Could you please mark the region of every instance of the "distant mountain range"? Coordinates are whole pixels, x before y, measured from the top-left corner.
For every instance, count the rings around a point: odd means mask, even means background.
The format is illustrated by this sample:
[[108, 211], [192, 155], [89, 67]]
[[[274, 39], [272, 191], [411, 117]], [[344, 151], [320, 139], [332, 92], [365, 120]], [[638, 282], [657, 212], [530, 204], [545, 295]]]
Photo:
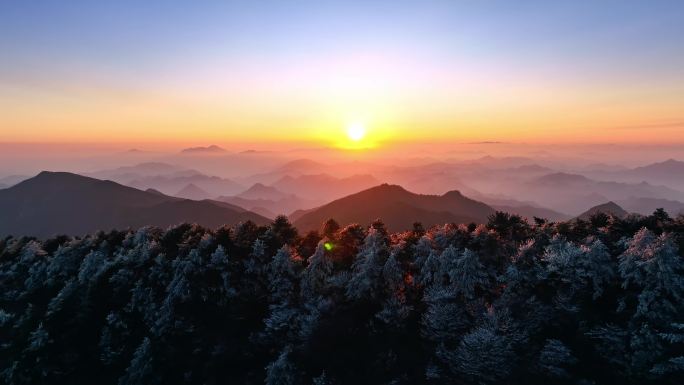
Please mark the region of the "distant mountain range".
[[164, 227], [184, 222], [192, 222], [211, 227], [251, 220], [259, 224], [265, 224], [270, 221], [262, 216], [230, 204], [207, 200], [197, 201], [175, 198], [151, 191], [143, 191], [110, 181], [104, 181], [75, 174], [62, 172], [42, 172], [36, 176], [7, 189], [0, 190], [0, 235], [25, 235], [45, 237], [57, 234], [83, 234], [103, 230], [134, 228], [149, 225]]
[[377, 218], [382, 219], [390, 231], [398, 231], [410, 229], [414, 222], [420, 222], [427, 227], [432, 225], [452, 222], [459, 223], [477, 222], [482, 223], [487, 221], [487, 217], [495, 212], [493, 208], [483, 203], [467, 198], [457, 191], [452, 191], [440, 196], [436, 195], [424, 195], [412, 193], [397, 185], [384, 184], [345, 197], [304, 213], [298, 213], [297, 218], [294, 222], [295, 226], [302, 231], [314, 230], [319, 228], [323, 222], [330, 218], [334, 219], [342, 225], [353, 223], [367, 225]]
[[[327, 219], [334, 218], [341, 224], [356, 223], [366, 225], [378, 218], [384, 221], [391, 231], [410, 229], [415, 221], [427, 226], [449, 222], [462, 223], [474, 222], [483, 223], [497, 210], [520, 215], [529, 219], [540, 217], [555, 221], [570, 219], [567, 215], [545, 208], [515, 200], [493, 199], [489, 204], [466, 197], [458, 191], [451, 191], [441, 195], [426, 195], [413, 193], [398, 185], [384, 184], [361, 190], [324, 204], [283, 190], [279, 187], [256, 184], [232, 196], [222, 196], [217, 200], [205, 199], [214, 196], [192, 180], [213, 181], [219, 185], [230, 182], [221, 178], [198, 175], [173, 178], [165, 187], [174, 186], [180, 180], [189, 181], [174, 193], [179, 197], [172, 197], [157, 189], [148, 187], [145, 191], [116, 183], [64, 172], [44, 172], [9, 188], [0, 190], [0, 234], [47, 236], [60, 233], [79, 234], [102, 230], [153, 225], [162, 227], [182, 222], [194, 222], [211, 227], [251, 220], [259, 224], [267, 223], [278, 214], [286, 214], [301, 231], [316, 229]], [[278, 185], [305, 193], [310, 196], [342, 193], [359, 185], [370, 183], [375, 180], [372, 176], [362, 175], [345, 178], [335, 178], [328, 175], [305, 175], [295, 178], [283, 178]], [[684, 208], [684, 204], [678, 201], [655, 198], [632, 198], [623, 201], [630, 211], [649, 213], [661, 206], [675, 215]], [[551, 174], [535, 179], [538, 186], [552, 185], [554, 189], [598, 183], [582, 176], [558, 174]], [[609, 212], [619, 216], [626, 215], [626, 211], [613, 202], [595, 207], [579, 216], [588, 217], [598, 211]], [[165, 176], [149, 176], [156, 182], [170, 180]], [[601, 199], [601, 195], [589, 196], [588, 202]], [[313, 192], [306, 192], [305, 188], [311, 188]]]
[[22, 181], [27, 179], [31, 177], [30, 176], [22, 175], [12, 175], [0, 178], [0, 189], [9, 187], [21, 182]]
[[631, 197], [617, 202], [620, 206], [625, 208], [626, 210], [644, 215], [649, 215], [659, 208], [663, 208], [670, 216], [675, 217], [684, 213], [684, 203], [679, 201], [663, 199], [636, 197]]
[[316, 175], [303, 175], [296, 177], [286, 176], [273, 183], [272, 186], [282, 191], [294, 194], [303, 198], [320, 201], [328, 201], [346, 196], [379, 184], [381, 182], [371, 175], [355, 175], [343, 178], [339, 178], [326, 174], [318, 174]]
[[107, 169], [85, 174], [87, 176], [99, 179], [108, 179], [124, 183], [131, 179], [138, 178], [142, 176], [159, 175], [169, 174], [180, 171], [183, 169], [182, 167], [161, 162], [147, 162], [129, 166], [124, 166], [111, 169]]
[[684, 192], [660, 185], [655, 185], [645, 182], [635, 183], [599, 181], [577, 174], [557, 172], [534, 178], [525, 182], [511, 185], [506, 188], [509, 195], [521, 197], [533, 201], [546, 207], [552, 207], [556, 210], [569, 213], [578, 213], [590, 206], [597, 205], [609, 201], [620, 201], [634, 197], [662, 199], [680, 201], [684, 201]]
[[261, 183], [256, 183], [246, 190], [235, 196], [240, 198], [247, 199], [256, 199], [271, 200], [275, 201], [287, 198], [293, 195], [279, 190], [275, 187], [271, 186], [267, 186]]
[[226, 153], [226, 150], [216, 145], [212, 145], [204, 147], [194, 147], [188, 148], [181, 150], [181, 154], [193, 154], [197, 155], [206, 154], [219, 154]]
[[226, 195], [235, 194], [244, 190], [244, 186], [230, 179], [206, 175], [198, 173], [187, 175], [178, 174], [164, 175], [144, 176], [124, 184], [138, 189], [145, 190], [149, 188], [153, 188], [169, 195], [174, 195], [191, 185], [204, 191], [211, 197], [217, 197], [221, 195]]
[[274, 218], [279, 214], [287, 215], [297, 210], [308, 209], [319, 205], [323, 202], [305, 199], [296, 195], [283, 192], [272, 186], [268, 186], [258, 183], [236, 196], [220, 196], [216, 200], [229, 203], [260, 214], [269, 218]]
[[633, 183], [646, 182], [653, 184], [663, 185], [677, 189], [684, 190], [684, 162], [673, 159], [668, 160], [630, 169], [622, 170], [597, 170], [586, 173], [590, 176], [598, 179], [622, 182], [629, 182]]
[[186, 199], [197, 200], [201, 200], [208, 199], [212, 198], [212, 195], [191, 182], [173, 196]]

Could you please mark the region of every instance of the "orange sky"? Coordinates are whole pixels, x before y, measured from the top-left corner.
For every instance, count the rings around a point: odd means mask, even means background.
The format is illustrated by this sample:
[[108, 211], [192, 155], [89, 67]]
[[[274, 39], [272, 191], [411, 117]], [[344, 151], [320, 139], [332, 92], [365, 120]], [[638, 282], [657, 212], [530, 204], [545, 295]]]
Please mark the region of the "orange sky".
[[364, 122], [368, 135], [354, 147], [375, 147], [390, 142], [453, 142], [494, 141], [540, 143], [684, 143], [684, 61], [681, 22], [666, 5], [637, 8], [621, 7], [619, 2], [591, 9], [540, 2], [527, 12], [511, 18], [506, 1], [494, 7], [436, 2], [424, 5], [380, 3], [374, 7], [354, 2], [326, 5], [311, 3], [280, 9], [276, 3], [260, 6], [247, 3], [215, 4], [189, 9], [180, 2], [161, 10], [130, 5], [57, 6], [53, 9], [8, 9], [6, 23], [0, 23], [0, 49], [7, 60], [0, 64], [0, 142], [61, 142], [217, 144], [242, 142], [297, 143], [349, 147], [345, 132], [349, 122]]

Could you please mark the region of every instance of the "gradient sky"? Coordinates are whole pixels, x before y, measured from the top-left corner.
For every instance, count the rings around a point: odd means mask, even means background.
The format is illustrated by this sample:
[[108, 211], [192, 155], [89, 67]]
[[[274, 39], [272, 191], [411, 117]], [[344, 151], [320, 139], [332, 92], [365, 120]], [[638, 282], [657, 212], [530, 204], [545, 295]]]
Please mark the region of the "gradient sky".
[[0, 142], [34, 142], [217, 143], [266, 141], [340, 143], [347, 122], [363, 121], [369, 130], [368, 144], [392, 141], [455, 141], [684, 143], [684, 1], [590, 1], [257, 1], [21, 1], [0, 1]]

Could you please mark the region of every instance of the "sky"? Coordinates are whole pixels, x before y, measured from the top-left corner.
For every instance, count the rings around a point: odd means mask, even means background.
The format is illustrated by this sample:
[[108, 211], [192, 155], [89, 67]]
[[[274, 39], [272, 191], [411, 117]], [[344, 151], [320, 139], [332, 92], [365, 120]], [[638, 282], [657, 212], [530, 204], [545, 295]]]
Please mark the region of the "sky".
[[[105, 143], [190, 145], [239, 142], [281, 144], [308, 143], [346, 147], [371, 148], [392, 142], [461, 143], [488, 141], [539, 143], [613, 143], [684, 144], [684, 2], [663, 0], [541, 1], [322, 1], [58, 1], [0, 1], [0, 143]], [[345, 134], [349, 126], [363, 126], [366, 135], [356, 144]]]

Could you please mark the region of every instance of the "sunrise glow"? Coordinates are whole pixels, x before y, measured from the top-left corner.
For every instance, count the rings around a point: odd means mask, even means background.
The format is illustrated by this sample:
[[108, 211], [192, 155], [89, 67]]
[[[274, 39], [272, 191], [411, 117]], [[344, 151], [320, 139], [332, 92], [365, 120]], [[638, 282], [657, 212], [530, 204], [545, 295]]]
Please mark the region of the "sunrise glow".
[[362, 123], [358, 122], [354, 122], [354, 123], [349, 124], [347, 128], [347, 136], [352, 140], [356, 142], [357, 142], [363, 139], [366, 134], [366, 129], [364, 125]]
[[[458, 142], [496, 141], [538, 143], [598, 142], [603, 143], [684, 142], [684, 98], [682, 40], [680, 12], [645, 3], [635, 7], [599, 6], [591, 10], [569, 4], [538, 3], [533, 14], [525, 12], [512, 19], [506, 2], [484, 6], [460, 2], [410, 3], [400, 5], [383, 1], [372, 7], [363, 2], [285, 5], [222, 1], [200, 9], [181, 2], [160, 9], [125, 3], [49, 4], [39, 11], [17, 5], [7, 7], [0, 28], [0, 49], [4, 54], [0, 77], [0, 140], [7, 142], [169, 143], [302, 142], [339, 146], [338, 127], [346, 125], [346, 113], [360, 110], [383, 121], [364, 136], [359, 129], [344, 139], [346, 147], [377, 144], [385, 141]], [[582, 29], [566, 21], [575, 18], [583, 20]], [[658, 23], [640, 23], [645, 18]]]

